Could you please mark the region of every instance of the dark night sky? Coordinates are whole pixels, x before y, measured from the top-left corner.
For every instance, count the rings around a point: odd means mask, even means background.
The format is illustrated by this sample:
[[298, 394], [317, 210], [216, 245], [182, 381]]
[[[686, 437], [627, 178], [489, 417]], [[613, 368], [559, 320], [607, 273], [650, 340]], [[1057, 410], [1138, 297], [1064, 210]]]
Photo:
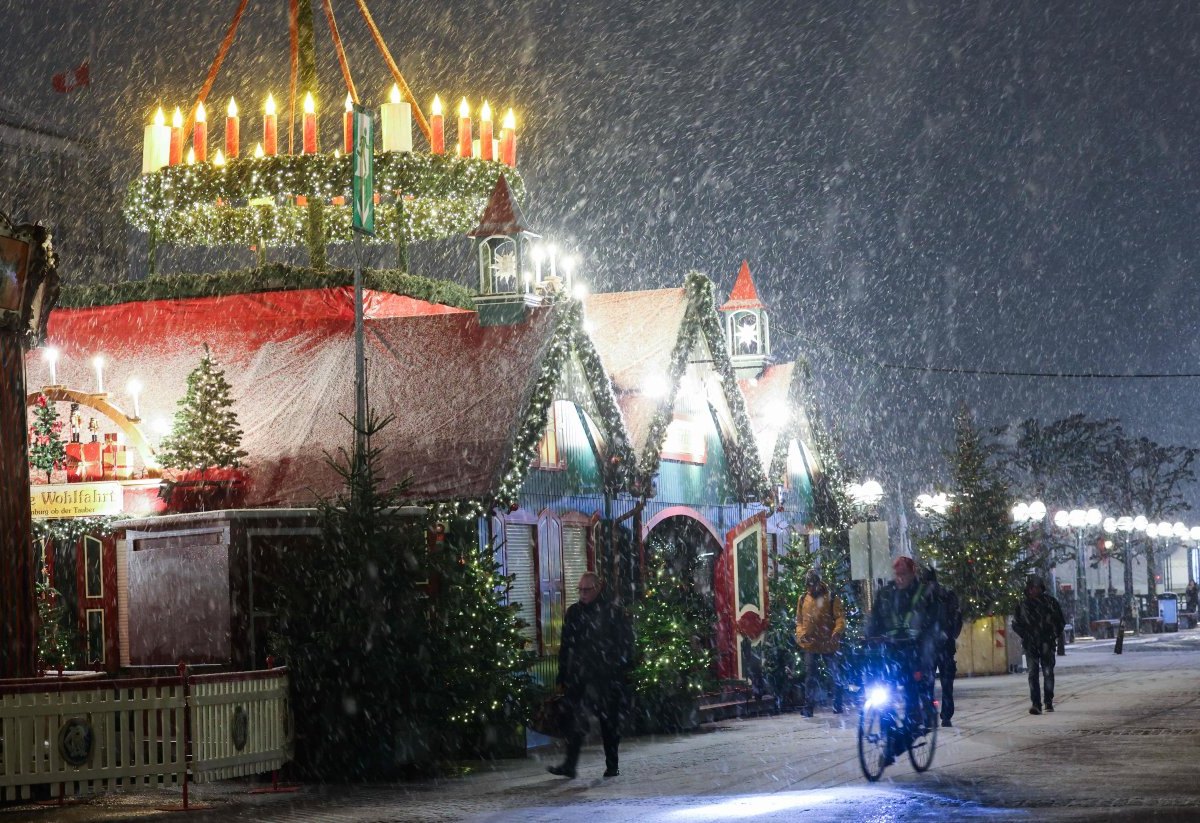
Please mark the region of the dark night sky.
[[[946, 0], [801, 2], [569, 1], [402, 3], [370, 3], [404, 73], [420, 98], [470, 96], [516, 107], [521, 121], [520, 165], [532, 196], [527, 211], [537, 228], [584, 255], [584, 276], [601, 289], [677, 285], [687, 269], [705, 270], [727, 290], [741, 258], [748, 258], [773, 312], [777, 348], [809, 354], [817, 369], [826, 408], [846, 432], [862, 467], [911, 497], [930, 485], [956, 402], [967, 401], [985, 423], [1075, 413], [1121, 417], [1131, 431], [1166, 442], [1200, 445], [1194, 412], [1200, 380], [1062, 380], [928, 375], [878, 368], [870, 361], [1023, 371], [1200, 372], [1196, 292], [1200, 71], [1200, 10], [1190, 3], [950, 2]], [[182, 103], [197, 91], [237, 1], [7, 2], [12, 33], [0, 44], [0, 105], [45, 116], [70, 134], [96, 134], [125, 180], [139, 171], [141, 126], [156, 102]], [[246, 112], [288, 84], [285, 0], [254, 0], [213, 96], [219, 111], [232, 91]], [[391, 84], [348, 0], [334, 0], [360, 91], [374, 104]], [[50, 77], [86, 56], [93, 33], [92, 87], [65, 97], [51, 92]], [[318, 45], [327, 106], [344, 95], [318, 10]]]

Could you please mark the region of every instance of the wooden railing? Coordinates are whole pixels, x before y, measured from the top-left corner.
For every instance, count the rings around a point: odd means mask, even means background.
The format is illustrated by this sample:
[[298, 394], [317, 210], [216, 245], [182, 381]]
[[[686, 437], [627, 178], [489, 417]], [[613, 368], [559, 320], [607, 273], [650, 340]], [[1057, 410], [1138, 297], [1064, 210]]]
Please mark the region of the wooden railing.
[[57, 797], [134, 786], [184, 785], [185, 793], [189, 779], [199, 781], [264, 772], [279, 768], [291, 755], [287, 670], [282, 668], [256, 672], [190, 676], [182, 666], [179, 677], [104, 679], [47, 678], [0, 683], [0, 800], [29, 799], [32, 787], [46, 784]]

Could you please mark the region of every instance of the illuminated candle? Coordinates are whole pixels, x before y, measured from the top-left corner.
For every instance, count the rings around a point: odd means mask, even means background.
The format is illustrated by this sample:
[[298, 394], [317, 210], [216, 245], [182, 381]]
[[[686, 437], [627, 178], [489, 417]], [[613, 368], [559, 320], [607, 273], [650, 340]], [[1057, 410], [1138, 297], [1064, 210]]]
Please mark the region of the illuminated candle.
[[499, 160], [511, 167], [515, 167], [516, 148], [515, 127], [515, 117], [512, 109], [510, 108], [503, 119], [500, 139]]
[[472, 157], [472, 140], [470, 110], [469, 106], [465, 97], [460, 102], [459, 111], [458, 142], [459, 157]]
[[183, 118], [179, 107], [176, 107], [172, 117], [172, 123], [170, 131], [170, 142], [169, 165], [176, 165], [183, 161]]
[[254, 158], [262, 158], [265, 156], [265, 152], [262, 143], [257, 143], [254, 152]]
[[353, 152], [353, 100], [348, 92], [345, 102], [344, 125], [343, 131], [344, 135], [343, 148], [344, 152], [349, 155]]
[[199, 102], [196, 109], [193, 139], [193, 147], [195, 151], [195, 158], [197, 162], [205, 162], [207, 158], [207, 132], [206, 111], [203, 102]]
[[435, 154], [444, 154], [445, 150], [444, 135], [444, 120], [441, 101], [436, 94], [432, 104], [431, 127], [431, 152]]
[[97, 383], [97, 394], [104, 394], [103, 372], [105, 361], [103, 356], [98, 355], [93, 358], [92, 363], [95, 371]]
[[273, 95], [269, 94], [265, 104], [263, 144], [265, 154], [272, 156], [277, 155], [277, 124], [276, 107]]
[[48, 385], [57, 385], [57, 373], [56, 369], [59, 352], [55, 347], [48, 347], [43, 350], [43, 357], [49, 367], [50, 377]]
[[227, 110], [227, 115], [225, 137], [225, 154], [230, 159], [237, 158], [240, 148], [240, 126], [236, 101], [231, 97]]
[[411, 152], [412, 148], [411, 104], [401, 101], [401, 92], [395, 83], [390, 93], [390, 102], [381, 105], [382, 149], [386, 152]]
[[307, 92], [303, 104], [303, 144], [302, 153], [307, 154], [314, 154], [318, 152], [317, 129], [317, 121], [315, 111], [315, 102], [311, 92]]
[[127, 390], [131, 397], [133, 409], [133, 415], [132, 419], [136, 420], [140, 420], [140, 407], [139, 396], [143, 387], [140, 381], [135, 378], [131, 378], [127, 384]]
[[191, 165], [195, 164], [196, 160], [195, 150], [194, 147], [189, 147], [186, 157], [186, 164]]
[[214, 157], [213, 164], [216, 167], [223, 167], [226, 162], [225, 156], [220, 148], [218, 148]]
[[143, 154], [143, 173], [154, 172], [169, 164], [169, 157], [171, 137], [171, 129], [165, 125], [165, 116], [160, 106], [156, 111], [152, 124], [145, 126]]
[[480, 125], [480, 147], [481, 151], [480, 156], [482, 160], [492, 160], [494, 156], [492, 115], [489, 103], [485, 100], [481, 108]]

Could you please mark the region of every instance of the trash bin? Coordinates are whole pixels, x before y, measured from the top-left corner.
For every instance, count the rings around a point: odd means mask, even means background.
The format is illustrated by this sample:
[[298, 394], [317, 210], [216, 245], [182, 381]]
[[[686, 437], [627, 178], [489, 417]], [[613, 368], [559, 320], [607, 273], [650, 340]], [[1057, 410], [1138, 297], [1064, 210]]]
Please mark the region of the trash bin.
[[1178, 596], [1172, 592], [1166, 592], [1158, 595], [1159, 615], [1162, 619], [1163, 626], [1162, 627], [1163, 631], [1178, 631]]

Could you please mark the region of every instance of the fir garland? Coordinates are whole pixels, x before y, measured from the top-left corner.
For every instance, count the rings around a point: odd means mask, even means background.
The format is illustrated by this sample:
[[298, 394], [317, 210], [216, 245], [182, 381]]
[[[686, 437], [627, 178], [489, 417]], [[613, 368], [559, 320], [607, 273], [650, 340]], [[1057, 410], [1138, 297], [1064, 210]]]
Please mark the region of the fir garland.
[[[228, 244], [279, 246], [308, 246], [309, 209], [295, 204], [297, 195], [324, 201], [323, 228], [325, 243], [349, 243], [351, 215], [349, 200], [353, 168], [351, 157], [316, 154], [237, 158], [220, 167], [207, 163], [173, 165], [138, 177], [128, 187], [124, 210], [129, 223], [140, 231], [151, 232], [156, 242], [188, 246]], [[376, 243], [447, 238], [473, 229], [500, 174], [505, 176], [519, 201], [525, 196], [519, 172], [499, 162], [421, 153], [387, 153], [375, 157], [375, 191], [386, 197], [376, 206]], [[343, 205], [329, 205], [333, 197], [347, 197]], [[398, 210], [396, 197], [404, 197]]]
[[669, 392], [660, 405], [650, 424], [645, 449], [638, 465], [640, 494], [647, 493], [661, 462], [661, 452], [669, 424], [673, 418], [676, 393], [694, 347], [702, 334], [712, 357], [712, 364], [720, 379], [722, 391], [731, 414], [737, 442], [725, 444], [730, 469], [743, 502], [770, 501], [770, 485], [760, 461], [756, 442], [735, 372], [726, 347], [724, 334], [717, 310], [712, 281], [696, 271], [686, 275], [684, 287], [688, 298], [688, 305], [672, 355], [668, 373]]
[[[58, 305], [62, 308], [86, 308], [144, 301], [213, 297], [263, 292], [347, 287], [353, 285], [354, 273], [349, 269], [333, 269], [321, 271], [305, 267], [272, 264], [263, 267], [204, 274], [178, 274], [166, 276], [152, 276], [141, 280], [94, 284], [64, 288]], [[364, 288], [470, 310], [475, 309], [472, 291], [452, 282], [426, 278], [396, 270], [364, 270]]]

